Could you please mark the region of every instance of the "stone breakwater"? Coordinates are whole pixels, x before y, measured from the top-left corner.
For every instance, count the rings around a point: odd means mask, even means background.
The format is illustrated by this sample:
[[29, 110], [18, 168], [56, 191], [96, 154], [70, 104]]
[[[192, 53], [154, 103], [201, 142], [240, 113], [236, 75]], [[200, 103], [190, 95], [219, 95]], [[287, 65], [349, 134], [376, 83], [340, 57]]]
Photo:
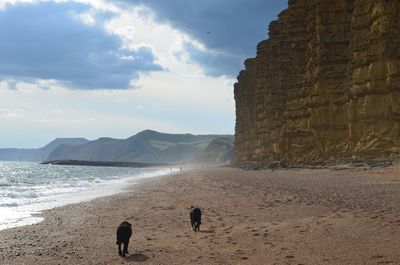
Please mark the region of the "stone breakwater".
[[291, 166], [372, 159], [394, 159], [400, 151], [400, 7], [399, 0], [290, 0], [288, 6], [269, 27], [269, 39], [260, 42], [257, 47], [257, 57], [245, 60], [245, 70], [241, 71], [234, 89], [236, 105], [235, 152], [234, 165], [246, 167]]

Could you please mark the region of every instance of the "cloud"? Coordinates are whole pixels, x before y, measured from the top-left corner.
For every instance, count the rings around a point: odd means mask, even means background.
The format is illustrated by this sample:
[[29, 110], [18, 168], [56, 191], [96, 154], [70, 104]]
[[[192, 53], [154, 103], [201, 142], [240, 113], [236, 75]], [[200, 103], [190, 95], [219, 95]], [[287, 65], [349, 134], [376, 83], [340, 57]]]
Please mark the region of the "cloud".
[[[232, 75], [233, 73], [237, 73], [238, 69], [240, 69], [241, 62], [244, 58], [239, 55], [237, 55], [226, 53], [227, 52], [210, 51], [198, 48], [190, 42], [183, 42], [183, 48], [189, 55], [189, 61], [193, 63], [197, 63], [203, 66], [204, 70], [207, 75], [216, 77], [224, 75]], [[177, 56], [179, 57], [182, 55], [178, 54]]]
[[113, 15], [107, 12], [95, 13], [88, 5], [73, 3], [63, 3], [42, 2], [35, 4], [25, 4], [7, 5], [0, 13], [0, 33], [1, 39], [0, 46], [0, 78], [23, 80], [30, 82], [37, 79], [46, 80], [55, 80], [67, 87], [81, 89], [125, 89], [130, 87], [131, 80], [136, 79], [143, 73], [163, 70], [150, 48], [142, 46], [132, 50], [122, 48], [122, 41], [118, 36], [108, 33], [104, 28], [104, 22]]
[[[175, 28], [179, 29], [195, 38], [205, 45], [207, 51], [198, 50], [193, 45], [186, 45], [187, 51], [191, 53], [193, 62], [194, 61], [206, 68], [206, 73], [210, 75], [216, 76], [224, 74], [230, 76], [236, 76], [238, 72], [243, 66], [243, 62], [246, 58], [255, 56], [256, 47], [257, 43], [267, 37], [267, 28], [270, 21], [275, 18], [278, 13], [287, 7], [286, 1], [276, 0], [267, 1], [263, 0], [254, 0], [250, 1], [238, 0], [205, 0], [201, 1], [193, 0], [170, 0], [166, 1], [154, 0], [129, 0], [130, 3], [137, 4], [142, 4], [149, 7], [156, 13], [156, 17], [159, 22], [168, 23]], [[126, 3], [127, 1], [114, 0], [115, 2]]]
[[16, 108], [12, 109], [7, 109], [1, 108], [0, 111], [0, 117], [11, 118], [20, 118], [24, 117], [24, 114], [22, 114], [26, 111], [24, 109], [20, 109]]

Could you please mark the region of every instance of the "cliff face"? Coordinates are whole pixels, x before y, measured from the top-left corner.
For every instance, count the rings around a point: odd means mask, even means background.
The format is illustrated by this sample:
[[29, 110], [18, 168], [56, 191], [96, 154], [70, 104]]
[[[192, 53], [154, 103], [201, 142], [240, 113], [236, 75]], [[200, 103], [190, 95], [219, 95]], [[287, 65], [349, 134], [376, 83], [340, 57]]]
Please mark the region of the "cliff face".
[[261, 167], [277, 165], [290, 166], [362, 159], [383, 159], [396, 157], [400, 149], [400, 1], [393, 0], [290, 0], [288, 9], [281, 13], [278, 20], [271, 23], [269, 30], [269, 39], [258, 43], [256, 58], [245, 60], [245, 70], [240, 73], [234, 90], [236, 105], [235, 155], [233, 163], [239, 166]]

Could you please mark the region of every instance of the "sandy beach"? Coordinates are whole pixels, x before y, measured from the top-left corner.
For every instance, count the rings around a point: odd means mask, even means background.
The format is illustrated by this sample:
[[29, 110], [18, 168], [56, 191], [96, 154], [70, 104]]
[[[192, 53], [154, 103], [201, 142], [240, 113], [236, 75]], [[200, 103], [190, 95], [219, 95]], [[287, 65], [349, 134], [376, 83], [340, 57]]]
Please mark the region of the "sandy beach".
[[[0, 265], [19, 264], [213, 264], [400, 264], [400, 167], [393, 166], [382, 169], [351, 168], [342, 170], [320, 169], [261, 171], [247, 171], [229, 168], [200, 169], [181, 172], [158, 178], [144, 180], [127, 188], [127, 192], [86, 202], [53, 209], [43, 213], [45, 220], [39, 224], [0, 231]], [[116, 228], [124, 219], [133, 224], [133, 236], [130, 243], [130, 255], [124, 259], [118, 256], [115, 241]], [[190, 206], [199, 206], [203, 212], [203, 222], [200, 232], [193, 232], [190, 227], [189, 210]]]

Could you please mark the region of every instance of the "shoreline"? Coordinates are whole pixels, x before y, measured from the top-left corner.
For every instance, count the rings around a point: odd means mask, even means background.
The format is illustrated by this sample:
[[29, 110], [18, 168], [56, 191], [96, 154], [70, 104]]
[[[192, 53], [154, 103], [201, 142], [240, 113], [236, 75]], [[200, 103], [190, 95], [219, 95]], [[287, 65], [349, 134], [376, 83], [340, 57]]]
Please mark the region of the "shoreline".
[[[92, 201], [55, 208], [44, 212], [45, 220], [39, 224], [0, 231], [0, 254], [3, 264], [131, 264], [137, 262], [144, 264], [399, 264], [398, 250], [400, 246], [396, 236], [400, 233], [400, 167], [392, 167], [365, 171], [356, 169], [340, 170], [253, 171], [230, 168], [199, 169], [176, 173], [161, 177], [142, 180], [121, 194], [98, 198]], [[126, 259], [118, 257], [115, 242], [115, 229], [125, 219], [133, 224], [133, 235], [129, 249], [131, 254]], [[201, 231], [197, 233], [190, 231], [189, 206], [199, 206], [203, 213]]]
[[181, 167], [185, 165], [181, 164], [177, 164], [157, 163], [152, 163], [132, 162], [128, 162], [106, 161], [98, 161], [76, 160], [53, 160], [51, 161], [46, 161], [39, 164], [48, 165], [55, 165], [78, 166], [82, 166], [105, 167], [121, 167], [144, 168], [167, 167], [175, 168], [176, 167]]
[[101, 182], [84, 190], [56, 194], [45, 198], [45, 200], [34, 203], [9, 207], [0, 208], [0, 214], [5, 215], [10, 215], [9, 219], [1, 220], [5, 222], [0, 224], [0, 231], [7, 229], [22, 227], [28, 225], [34, 225], [43, 221], [44, 219], [44, 212], [55, 208], [87, 202], [103, 197], [118, 195], [125, 192], [126, 186], [135, 186], [137, 182], [147, 179], [164, 177], [177, 171], [176, 169], [170, 171], [165, 168], [157, 168], [143, 168], [143, 170], [152, 170], [149, 172], [141, 172], [140, 174], [128, 176], [121, 178], [116, 181], [108, 182], [110, 181]]

